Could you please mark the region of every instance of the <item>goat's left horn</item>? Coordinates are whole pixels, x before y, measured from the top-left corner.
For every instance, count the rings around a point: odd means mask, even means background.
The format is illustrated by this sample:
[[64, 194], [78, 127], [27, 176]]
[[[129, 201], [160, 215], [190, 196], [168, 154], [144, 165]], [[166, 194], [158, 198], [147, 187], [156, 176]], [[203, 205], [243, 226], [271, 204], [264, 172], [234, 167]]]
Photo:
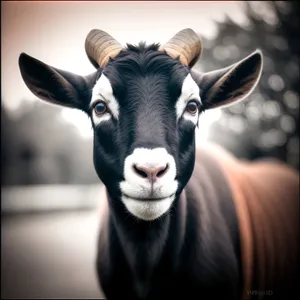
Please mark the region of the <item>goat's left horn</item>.
[[96, 68], [99, 66], [103, 69], [111, 57], [112, 59], [119, 54], [123, 47], [119, 42], [115, 40], [112, 36], [105, 32], [97, 29], [92, 29], [89, 33], [86, 38], [85, 43], [85, 50], [88, 57], [91, 62]]
[[187, 28], [180, 31], [176, 34], [166, 43], [159, 48], [160, 51], [166, 51], [168, 55], [174, 58], [179, 58], [182, 64], [186, 66], [190, 66], [194, 64], [199, 58], [201, 54], [202, 48], [202, 44], [200, 38], [191, 28]]

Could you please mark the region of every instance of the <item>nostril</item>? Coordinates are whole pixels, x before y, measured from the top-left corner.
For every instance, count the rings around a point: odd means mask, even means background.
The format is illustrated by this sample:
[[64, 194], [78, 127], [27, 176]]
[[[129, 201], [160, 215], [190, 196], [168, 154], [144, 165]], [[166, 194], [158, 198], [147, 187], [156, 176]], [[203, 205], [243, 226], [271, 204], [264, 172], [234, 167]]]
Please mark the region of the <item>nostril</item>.
[[157, 179], [165, 175], [169, 167], [168, 164], [164, 164], [159, 166], [153, 167], [146, 166], [144, 165], [134, 164], [133, 167], [133, 171], [138, 175], [143, 178], [148, 178], [149, 180], [149, 181], [153, 182]]
[[157, 174], [156, 176], [158, 177], [162, 177], [167, 171], [169, 167], [169, 166], [167, 163], [166, 166], [161, 169]]
[[144, 171], [140, 169], [135, 165], [133, 165], [133, 168], [135, 172], [141, 176], [141, 177], [146, 178], [148, 177], [148, 174]]

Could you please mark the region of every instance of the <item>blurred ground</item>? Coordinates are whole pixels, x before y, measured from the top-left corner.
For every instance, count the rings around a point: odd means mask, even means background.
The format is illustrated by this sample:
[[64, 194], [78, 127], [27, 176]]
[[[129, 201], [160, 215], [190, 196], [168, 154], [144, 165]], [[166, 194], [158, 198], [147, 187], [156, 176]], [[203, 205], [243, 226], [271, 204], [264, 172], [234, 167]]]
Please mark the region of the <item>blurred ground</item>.
[[94, 298], [103, 299], [102, 294], [97, 285], [94, 263], [96, 252], [97, 232], [99, 221], [97, 208], [78, 211], [52, 212], [36, 214], [17, 214], [2, 216], [1, 245], [2, 243], [1, 260], [1, 299], [42, 299], [51, 298], [90, 299]]
[[65, 184], [49, 185], [39, 185], [17, 186], [10, 186], [2, 187], [1, 192], [1, 214], [28, 213], [36, 212], [37, 213], [53, 211], [79, 210], [92, 209], [98, 207], [102, 198], [103, 186], [100, 182], [99, 184], [79, 185], [74, 184], [70, 185]]

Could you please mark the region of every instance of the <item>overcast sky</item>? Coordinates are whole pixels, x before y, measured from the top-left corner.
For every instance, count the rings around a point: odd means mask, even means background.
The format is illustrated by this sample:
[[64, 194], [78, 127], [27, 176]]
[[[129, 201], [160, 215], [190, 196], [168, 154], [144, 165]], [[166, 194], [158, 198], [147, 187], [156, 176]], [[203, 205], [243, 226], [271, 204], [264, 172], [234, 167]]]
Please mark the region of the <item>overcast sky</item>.
[[18, 66], [18, 57], [22, 51], [55, 67], [83, 75], [93, 72], [94, 68], [87, 59], [84, 49], [84, 41], [87, 34], [92, 28], [98, 28], [106, 31], [122, 43], [138, 43], [141, 39], [150, 42], [164, 42], [181, 29], [189, 27], [206, 37], [213, 37], [216, 32], [213, 20], [222, 20], [224, 14], [228, 14], [236, 20], [242, 22], [243, 16], [240, 1], [203, 1], [199, 2], [191, 1], [172, 2], [168, 1], [148, 2], [103, 1], [99, 2], [79, 1], [70, 2], [56, 1], [51, 2], [35, 1], [22, 2], [14, 1], [2, 1], [1, 20], [2, 74], [1, 78], [2, 90], [2, 100], [5, 106], [13, 110], [17, 109], [23, 98], [38, 101], [25, 85], [21, 77]]

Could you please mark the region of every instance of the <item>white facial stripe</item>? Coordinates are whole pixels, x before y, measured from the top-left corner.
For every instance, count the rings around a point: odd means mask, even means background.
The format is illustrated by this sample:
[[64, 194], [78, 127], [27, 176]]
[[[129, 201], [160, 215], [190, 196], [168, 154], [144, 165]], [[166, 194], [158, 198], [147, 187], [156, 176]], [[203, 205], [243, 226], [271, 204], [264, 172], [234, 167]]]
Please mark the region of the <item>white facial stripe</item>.
[[[103, 74], [102, 74], [100, 78], [98, 80], [93, 89], [91, 102], [89, 106], [93, 106], [94, 103], [100, 100], [106, 103], [110, 111], [114, 118], [118, 119], [119, 115], [119, 105], [116, 99], [113, 94], [113, 90], [108, 78]], [[106, 121], [110, 119], [111, 117], [110, 113], [108, 112], [100, 116], [96, 115], [94, 111], [93, 110], [92, 117], [93, 115], [93, 120], [96, 125], [100, 124], [102, 121]]]
[[127, 196], [122, 196], [122, 200], [126, 207], [129, 212], [135, 216], [141, 219], [148, 221], [154, 220], [160, 217], [169, 210], [174, 200], [175, 196], [168, 197], [165, 199], [157, 201], [144, 201], [136, 200], [126, 197]]
[[178, 99], [176, 104], [176, 108], [177, 120], [179, 120], [181, 116], [185, 119], [190, 121], [193, 122], [196, 126], [198, 119], [198, 114], [194, 115], [192, 115], [184, 111], [189, 100], [196, 99], [201, 102], [200, 95], [200, 90], [197, 84], [196, 83], [192, 78], [190, 74], [189, 73], [185, 79], [184, 79], [181, 90], [181, 94]]
[[[136, 148], [131, 155], [127, 156], [124, 165], [124, 181], [120, 182], [120, 188], [123, 195], [121, 199], [129, 211], [138, 218], [147, 219], [153, 219], [157, 218], [168, 210], [171, 205], [178, 186], [178, 181], [175, 180], [176, 174], [176, 166], [174, 158], [163, 148], [148, 149], [146, 148]], [[168, 164], [167, 172], [155, 182], [151, 184], [148, 179], [140, 176], [135, 172], [133, 166], [135, 164], [147, 166], [155, 166], [163, 164]], [[150, 198], [149, 194], [153, 198], [159, 198], [162, 200], [145, 200]]]

